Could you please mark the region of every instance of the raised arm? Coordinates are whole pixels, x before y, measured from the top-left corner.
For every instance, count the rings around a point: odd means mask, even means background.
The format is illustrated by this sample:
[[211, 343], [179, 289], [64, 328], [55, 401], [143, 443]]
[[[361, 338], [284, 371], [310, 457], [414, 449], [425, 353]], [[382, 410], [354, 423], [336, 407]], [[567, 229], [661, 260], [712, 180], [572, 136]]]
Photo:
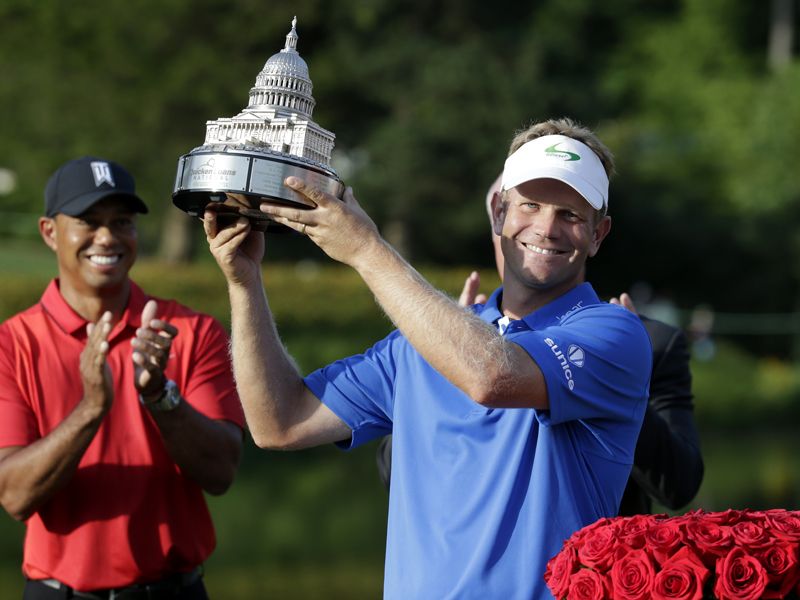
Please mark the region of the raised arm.
[[47, 435], [26, 446], [0, 447], [0, 504], [14, 518], [22, 521], [27, 519], [46, 502], [72, 478], [80, 461], [113, 403], [113, 391], [111, 373], [106, 360], [108, 349], [107, 337], [111, 329], [111, 313], [105, 313], [96, 325], [90, 325], [86, 346], [80, 357], [80, 372], [84, 393], [83, 397], [68, 416]]
[[[380, 480], [388, 490], [390, 486], [391, 474], [392, 435], [390, 434], [381, 439], [376, 452], [376, 459]], [[459, 305], [466, 307], [476, 303], [486, 303], [487, 297], [484, 293], [479, 293], [480, 283], [480, 278], [477, 271], [473, 271], [467, 277], [458, 300]]]
[[317, 207], [311, 210], [264, 204], [260, 208], [277, 221], [305, 234], [332, 258], [353, 267], [366, 282], [384, 311], [420, 354], [435, 368], [478, 403], [493, 407], [548, 407], [547, 391], [541, 370], [525, 351], [501, 337], [493, 327], [434, 288], [380, 236], [374, 224], [358, 204], [349, 187], [345, 192], [343, 202], [306, 185], [297, 178], [287, 178], [287, 185], [308, 197]]
[[290, 449], [312, 446], [349, 439], [351, 430], [305, 386], [296, 366], [286, 351], [278, 335], [263, 286], [261, 275], [261, 261], [264, 251], [264, 234], [252, 231], [248, 221], [242, 217], [230, 227], [219, 228], [215, 212], [207, 211], [204, 216], [204, 226], [211, 251], [226, 277], [231, 307], [232, 351], [233, 367], [237, 388], [251, 434], [256, 444], [261, 447]]

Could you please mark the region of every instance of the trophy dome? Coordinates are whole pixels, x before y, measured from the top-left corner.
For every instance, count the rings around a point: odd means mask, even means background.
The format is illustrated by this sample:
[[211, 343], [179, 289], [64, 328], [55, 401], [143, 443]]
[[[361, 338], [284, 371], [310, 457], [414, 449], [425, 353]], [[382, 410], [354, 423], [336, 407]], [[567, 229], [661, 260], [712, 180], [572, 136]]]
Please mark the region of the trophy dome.
[[301, 157], [325, 166], [329, 165], [335, 137], [333, 133], [321, 127], [312, 120], [312, 114], [315, 103], [312, 93], [312, 84], [305, 61], [301, 58], [296, 49], [298, 37], [296, 30], [297, 21], [296, 16], [292, 21], [291, 31], [287, 34], [285, 47], [268, 59], [257, 76], [255, 86], [250, 89], [248, 106], [236, 116], [207, 121], [205, 145], [254, 145], [267, 148], [272, 151]]
[[296, 30], [296, 17], [292, 22], [292, 29], [286, 37], [286, 44], [284, 48], [269, 58], [266, 62], [262, 71], [264, 73], [279, 75], [287, 75], [309, 79], [309, 71], [306, 63], [300, 56], [296, 49], [298, 37]]
[[298, 36], [296, 31], [297, 17], [292, 20], [292, 30], [287, 34], [284, 48], [269, 58], [256, 79], [255, 85], [250, 91], [248, 109], [267, 106], [311, 116], [315, 102], [312, 95], [312, 84], [306, 62], [302, 59], [297, 51]]
[[270, 57], [267, 61], [261, 73], [267, 75], [286, 75], [309, 80], [309, 74], [307, 65], [297, 52], [290, 53], [282, 51]]

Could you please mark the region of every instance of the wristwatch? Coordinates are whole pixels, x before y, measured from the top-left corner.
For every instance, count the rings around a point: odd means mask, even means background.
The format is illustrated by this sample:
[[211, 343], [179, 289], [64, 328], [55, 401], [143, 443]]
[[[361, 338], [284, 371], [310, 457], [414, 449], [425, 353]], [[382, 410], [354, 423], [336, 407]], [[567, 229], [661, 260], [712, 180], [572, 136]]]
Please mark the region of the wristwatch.
[[176, 383], [172, 380], [167, 380], [163, 391], [157, 400], [148, 402], [145, 401], [141, 394], [139, 396], [140, 403], [151, 411], [156, 412], [168, 412], [174, 410], [181, 403], [182, 399]]

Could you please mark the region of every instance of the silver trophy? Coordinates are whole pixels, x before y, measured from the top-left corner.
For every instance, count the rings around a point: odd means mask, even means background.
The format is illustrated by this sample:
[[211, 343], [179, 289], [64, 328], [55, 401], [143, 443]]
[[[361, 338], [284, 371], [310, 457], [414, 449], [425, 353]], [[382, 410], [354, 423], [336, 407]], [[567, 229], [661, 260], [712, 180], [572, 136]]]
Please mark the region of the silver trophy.
[[298, 38], [295, 17], [284, 48], [267, 60], [249, 93], [249, 103], [241, 113], [233, 117], [207, 121], [204, 144], [179, 158], [172, 203], [192, 216], [201, 216], [208, 205], [219, 212], [245, 216], [254, 221], [265, 221], [269, 218], [258, 209], [261, 202], [269, 202], [310, 207], [308, 199], [282, 184], [286, 177], [295, 176], [337, 197], [341, 197], [344, 187], [339, 177], [329, 164], [335, 135], [314, 122], [311, 117], [315, 103], [307, 65], [296, 50]]

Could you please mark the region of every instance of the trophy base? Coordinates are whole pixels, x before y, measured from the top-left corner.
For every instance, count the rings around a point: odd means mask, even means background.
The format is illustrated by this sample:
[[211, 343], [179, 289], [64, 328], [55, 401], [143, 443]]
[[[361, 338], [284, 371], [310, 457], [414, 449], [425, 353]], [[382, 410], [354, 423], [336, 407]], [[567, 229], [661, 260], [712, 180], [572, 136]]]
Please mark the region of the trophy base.
[[260, 204], [265, 202], [309, 209], [315, 206], [305, 196], [285, 186], [283, 182], [289, 176], [296, 176], [309, 184], [340, 199], [345, 187], [333, 169], [320, 163], [304, 158], [277, 152], [262, 147], [246, 144], [241, 145], [212, 145], [199, 147], [179, 159], [174, 190], [172, 196], [174, 205], [193, 216], [201, 217], [207, 208], [228, 215], [244, 216], [252, 221], [270, 221], [269, 217], [258, 209]]

